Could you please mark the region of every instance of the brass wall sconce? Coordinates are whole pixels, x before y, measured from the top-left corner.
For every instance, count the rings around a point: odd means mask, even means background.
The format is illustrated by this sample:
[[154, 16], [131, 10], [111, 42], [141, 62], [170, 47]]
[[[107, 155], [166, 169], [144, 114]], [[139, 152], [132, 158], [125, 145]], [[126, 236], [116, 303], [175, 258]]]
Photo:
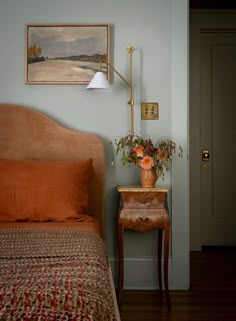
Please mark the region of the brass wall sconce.
[[[133, 136], [134, 132], [134, 97], [133, 82], [132, 61], [132, 55], [134, 51], [134, 47], [132, 46], [128, 46], [127, 51], [130, 56], [130, 69], [129, 80], [126, 80], [115, 68], [111, 63], [107, 62], [106, 63], [125, 83], [129, 88], [130, 90], [130, 98], [128, 102], [130, 106], [130, 132]], [[109, 91], [110, 86], [106, 76], [101, 70], [101, 67], [100, 70], [96, 72], [94, 76], [91, 80], [86, 89], [90, 90], [101, 91]]]

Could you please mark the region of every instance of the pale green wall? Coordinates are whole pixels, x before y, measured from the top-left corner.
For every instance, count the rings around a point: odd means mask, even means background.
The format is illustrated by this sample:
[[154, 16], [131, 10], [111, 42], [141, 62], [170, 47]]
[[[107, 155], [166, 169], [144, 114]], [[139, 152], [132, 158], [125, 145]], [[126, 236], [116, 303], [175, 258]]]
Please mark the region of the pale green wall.
[[[36, 23], [107, 23], [111, 24], [111, 61], [123, 76], [127, 76], [129, 63], [126, 47], [131, 44], [136, 48], [133, 58], [135, 97], [135, 128], [136, 132], [151, 136], [154, 140], [161, 136], [171, 136], [184, 147], [184, 158], [180, 161], [177, 157], [174, 161], [172, 179], [170, 175], [162, 184], [169, 185], [173, 181], [172, 192], [169, 196], [169, 205], [172, 210], [172, 253], [170, 259], [170, 287], [175, 288], [187, 288], [189, 279], [188, 245], [188, 173], [187, 150], [187, 131], [188, 81], [187, 77], [188, 51], [188, 0], [92, 0], [0, 0], [0, 101], [23, 104], [45, 113], [66, 126], [78, 130], [94, 132], [102, 138], [105, 144], [107, 165], [106, 188], [106, 241], [115, 276], [115, 251], [116, 241], [115, 223], [117, 207], [117, 195], [114, 188], [118, 184], [132, 184], [139, 183], [139, 172], [134, 168], [123, 168], [118, 161], [111, 167], [112, 151], [109, 142], [115, 138], [128, 133], [129, 126], [128, 90], [119, 78], [113, 74], [112, 79], [112, 92], [105, 94], [87, 92], [84, 85], [24, 85], [24, 46], [25, 39], [24, 30], [25, 24]], [[125, 236], [125, 264], [126, 268], [125, 286], [129, 288], [156, 288], [156, 233], [139, 234], [128, 231]], [[160, 121], [140, 121], [140, 105], [141, 101], [160, 102]]]

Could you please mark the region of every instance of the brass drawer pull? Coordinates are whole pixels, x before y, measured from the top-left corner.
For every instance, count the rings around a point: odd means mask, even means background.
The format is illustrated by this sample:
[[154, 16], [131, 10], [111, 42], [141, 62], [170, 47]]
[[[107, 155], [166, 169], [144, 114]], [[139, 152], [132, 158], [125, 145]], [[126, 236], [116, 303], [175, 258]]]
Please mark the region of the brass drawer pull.
[[151, 201], [153, 200], [144, 199], [146, 200], [139, 200], [139, 203], [143, 205], [145, 204], [149, 204], [150, 200]]
[[149, 220], [149, 218], [145, 217], [140, 217], [142, 216], [138, 217], [139, 220], [143, 222], [148, 222]]

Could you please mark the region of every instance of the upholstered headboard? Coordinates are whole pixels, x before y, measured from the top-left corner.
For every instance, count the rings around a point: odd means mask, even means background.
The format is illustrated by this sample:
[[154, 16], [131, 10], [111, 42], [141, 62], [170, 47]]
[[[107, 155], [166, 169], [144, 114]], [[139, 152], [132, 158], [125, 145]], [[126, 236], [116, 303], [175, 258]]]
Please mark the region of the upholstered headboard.
[[80, 160], [93, 158], [93, 169], [90, 177], [89, 194], [89, 214], [97, 218], [100, 224], [103, 233], [104, 192], [105, 172], [104, 149], [102, 141], [94, 134], [84, 132], [80, 132], [66, 128], [41, 113], [30, 108], [18, 105], [8, 104], [0, 104], [0, 159], [10, 159], [19, 160], [23, 159], [40, 160]]

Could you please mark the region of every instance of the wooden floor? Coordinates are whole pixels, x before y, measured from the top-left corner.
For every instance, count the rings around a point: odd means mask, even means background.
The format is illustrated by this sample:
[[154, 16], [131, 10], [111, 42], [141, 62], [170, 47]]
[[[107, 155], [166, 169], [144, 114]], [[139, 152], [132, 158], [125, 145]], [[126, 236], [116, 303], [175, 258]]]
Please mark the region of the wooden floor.
[[171, 307], [169, 310], [164, 300], [162, 299], [158, 291], [124, 291], [121, 308], [121, 321], [214, 321], [236, 321], [236, 248], [218, 249], [210, 249], [206, 248], [201, 252], [191, 252], [190, 261], [191, 273], [191, 288], [187, 291], [170, 291]]

